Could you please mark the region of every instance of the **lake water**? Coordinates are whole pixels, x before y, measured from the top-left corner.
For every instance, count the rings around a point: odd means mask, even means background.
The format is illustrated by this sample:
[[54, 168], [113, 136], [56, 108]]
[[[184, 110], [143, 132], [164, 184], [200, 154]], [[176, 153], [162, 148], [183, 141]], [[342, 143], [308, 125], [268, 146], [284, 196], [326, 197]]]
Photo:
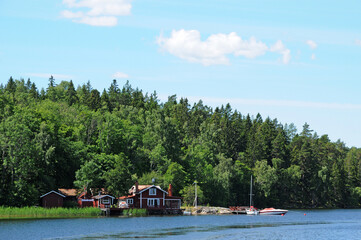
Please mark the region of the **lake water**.
[[157, 238], [166, 239], [285, 239], [361, 239], [361, 210], [291, 210], [284, 216], [263, 216], [229, 215], [185, 216], [159, 216], [124, 218], [126, 217], [110, 217], [79, 219], [14, 220], [0, 220], [0, 239], [102, 239], [153, 239]]

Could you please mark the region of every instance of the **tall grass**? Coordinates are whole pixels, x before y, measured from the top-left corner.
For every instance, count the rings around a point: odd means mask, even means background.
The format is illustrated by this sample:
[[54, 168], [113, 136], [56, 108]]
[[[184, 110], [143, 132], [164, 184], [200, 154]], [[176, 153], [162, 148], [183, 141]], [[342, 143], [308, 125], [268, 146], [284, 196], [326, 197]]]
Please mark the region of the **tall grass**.
[[101, 210], [97, 208], [53, 208], [31, 207], [20, 207], [22, 208], [14, 207], [0, 207], [0, 219], [23, 218], [50, 218], [73, 217], [82, 217], [101, 216]]
[[123, 215], [128, 216], [146, 216], [147, 214], [147, 209], [129, 208], [131, 209], [127, 209], [123, 210]]

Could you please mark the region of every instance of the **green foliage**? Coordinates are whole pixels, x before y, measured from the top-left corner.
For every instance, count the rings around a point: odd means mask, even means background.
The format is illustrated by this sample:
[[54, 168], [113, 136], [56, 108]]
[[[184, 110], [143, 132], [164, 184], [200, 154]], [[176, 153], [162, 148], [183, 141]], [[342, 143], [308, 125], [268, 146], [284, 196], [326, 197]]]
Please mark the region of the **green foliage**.
[[174, 163], [171, 163], [166, 172], [164, 175], [164, 182], [165, 186], [172, 184], [172, 192], [174, 196], [177, 196], [180, 191], [183, 187], [185, 183], [185, 177], [186, 173], [183, 169], [183, 168], [180, 164], [176, 163], [172, 162]]
[[132, 183], [130, 168], [130, 164], [129, 161], [124, 154], [120, 154], [120, 155], [116, 157], [113, 167], [111, 169], [104, 173], [105, 185], [105, 186], [110, 192], [116, 196], [121, 196], [127, 194], [129, 187]]
[[123, 215], [126, 216], [134, 216], [132, 217], [139, 216], [146, 216], [147, 214], [147, 209], [135, 208], [129, 208], [131, 209], [127, 209], [123, 210]]
[[[183, 201], [186, 205], [190, 206], [194, 204], [195, 198], [195, 185], [186, 185], [180, 192], [180, 193], [183, 199]], [[205, 203], [205, 198], [202, 190], [200, 186], [198, 184], [197, 187], [197, 204], [199, 204], [200, 205]]]
[[331, 142], [326, 134], [320, 137], [306, 123], [299, 134], [294, 124], [280, 124], [276, 119], [264, 118], [259, 114], [254, 117], [233, 111], [229, 104], [212, 109], [200, 101], [192, 106], [186, 98], [177, 99], [176, 95], [171, 95], [165, 103], [160, 103], [156, 93], [149, 94], [131, 86], [128, 81], [120, 88], [116, 80], [112, 81], [109, 88], [101, 93], [88, 82], [75, 89], [72, 81], [61, 81], [58, 85], [50, 75], [48, 87], [39, 91], [34, 83], [29, 80], [10, 78], [5, 86], [0, 85], [0, 204], [12, 206], [30, 206], [38, 204], [39, 196], [57, 188], [87, 187], [106, 188], [114, 196], [124, 195], [137, 178], [139, 184], [155, 184], [166, 190], [171, 183], [174, 195], [181, 194], [188, 205], [193, 203], [191, 183], [198, 181], [200, 202], [212, 205], [248, 205], [250, 175], [255, 177], [255, 203], [259, 206], [302, 207], [361, 207], [361, 150], [357, 148], [347, 148], [341, 141]]

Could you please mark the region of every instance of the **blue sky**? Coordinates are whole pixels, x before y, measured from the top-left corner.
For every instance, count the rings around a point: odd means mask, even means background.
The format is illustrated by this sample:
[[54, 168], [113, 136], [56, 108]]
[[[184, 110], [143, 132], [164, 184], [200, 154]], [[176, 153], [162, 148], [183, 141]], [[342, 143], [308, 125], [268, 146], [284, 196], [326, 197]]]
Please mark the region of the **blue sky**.
[[14, 0], [10, 1], [0, 0], [0, 83], [6, 84], [9, 77], [30, 79], [35, 82], [39, 89], [47, 86], [49, 76], [53, 74], [57, 83], [72, 79], [76, 86], [90, 81], [93, 87], [101, 91], [109, 86], [115, 77], [121, 87], [128, 79], [133, 87], [138, 87], [147, 93], [156, 90], [161, 100], [166, 100], [167, 96], [175, 94], [179, 97], [186, 97], [192, 102], [202, 99], [205, 104], [214, 107], [224, 105], [228, 103], [243, 114], [255, 115], [259, 112], [264, 117], [276, 118], [282, 123], [294, 123], [300, 131], [306, 121], [319, 135], [328, 134], [332, 142], [341, 139], [348, 146], [361, 147], [361, 93], [361, 1], [288, 1], [190, 0], [176, 1], [154, 0]]

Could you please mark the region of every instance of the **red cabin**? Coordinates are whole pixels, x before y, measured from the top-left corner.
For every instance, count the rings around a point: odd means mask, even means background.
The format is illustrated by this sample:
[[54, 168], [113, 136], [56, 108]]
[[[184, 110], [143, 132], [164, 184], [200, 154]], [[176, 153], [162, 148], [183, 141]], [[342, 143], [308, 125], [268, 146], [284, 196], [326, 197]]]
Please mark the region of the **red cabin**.
[[62, 207], [64, 202], [64, 199], [67, 197], [62, 194], [53, 190], [49, 192], [41, 196], [40, 195], [41, 202], [41, 206], [47, 208], [58, 207]]
[[81, 193], [77, 198], [78, 206], [82, 208], [85, 207], [95, 207], [94, 198], [93, 200], [92, 195], [85, 191]]
[[171, 184], [169, 188], [169, 192], [165, 191], [158, 186], [152, 185], [140, 185], [136, 182], [134, 186], [129, 190], [130, 195], [118, 198], [120, 203], [119, 207], [124, 206], [124, 201], [126, 201], [128, 208], [145, 208], [149, 210], [174, 209], [180, 209], [181, 205], [181, 197], [172, 196]]
[[93, 197], [94, 201], [94, 205], [95, 207], [104, 208], [109, 208], [113, 205], [114, 197], [109, 195], [98, 195]]

